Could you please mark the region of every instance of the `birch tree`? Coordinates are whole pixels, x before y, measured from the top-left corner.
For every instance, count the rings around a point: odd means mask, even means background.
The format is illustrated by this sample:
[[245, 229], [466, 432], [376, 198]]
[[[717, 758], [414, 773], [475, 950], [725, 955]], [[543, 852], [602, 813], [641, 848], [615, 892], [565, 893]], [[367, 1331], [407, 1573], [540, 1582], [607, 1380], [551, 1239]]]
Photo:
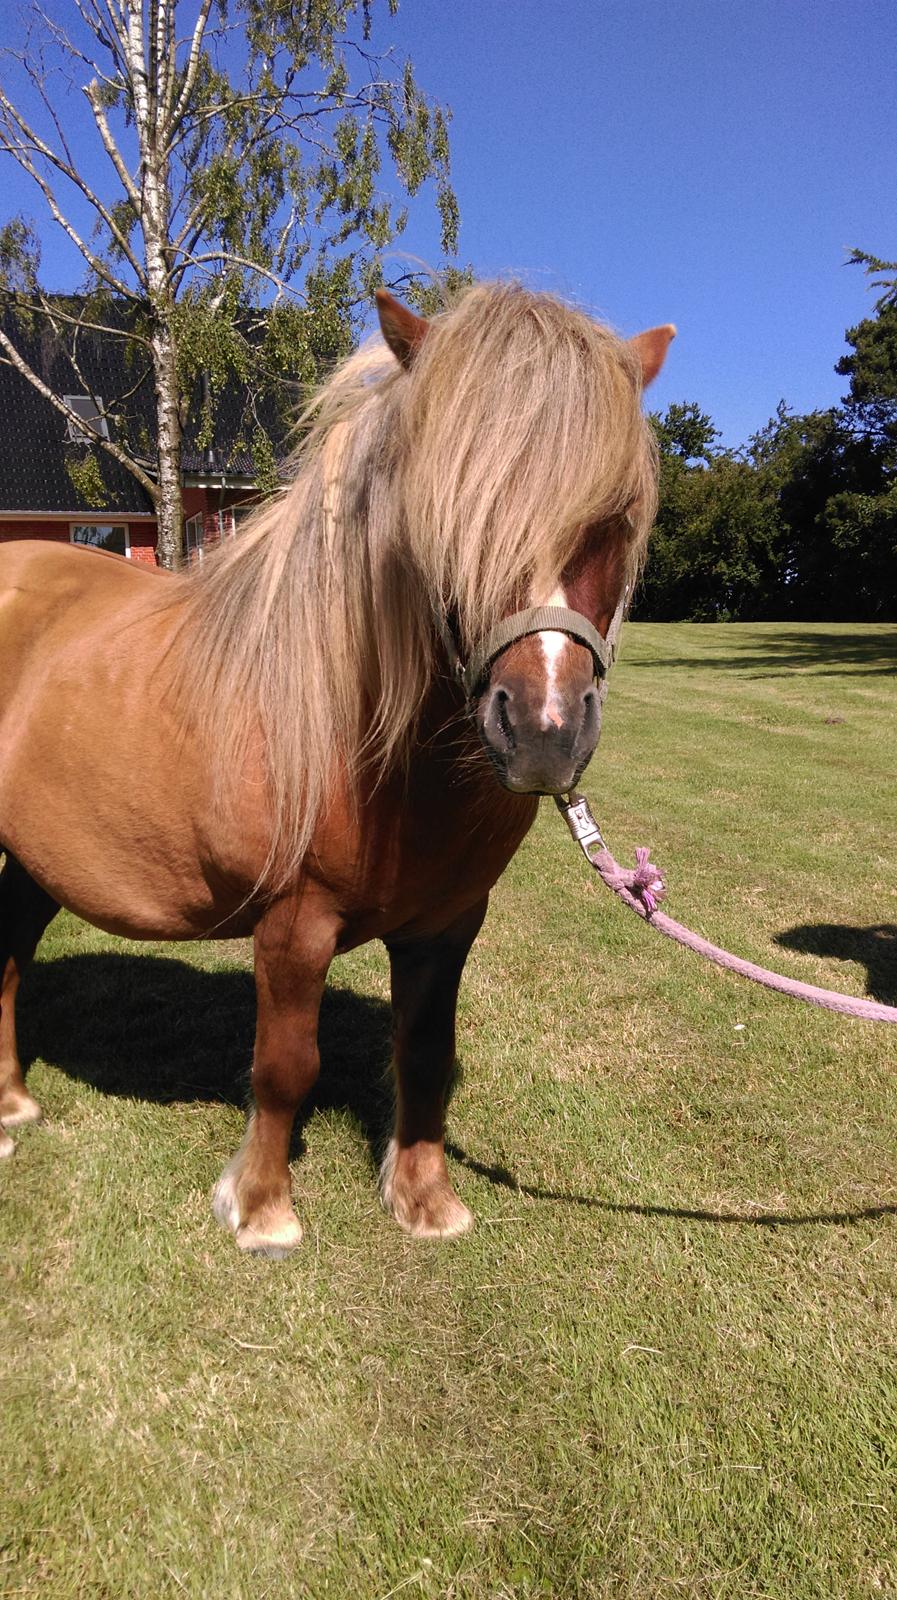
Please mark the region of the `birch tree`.
[[[61, 230], [84, 264], [78, 296], [52, 294], [41, 273], [40, 228], [27, 216], [9, 217], [0, 229], [0, 356], [34, 384], [55, 408], [83, 431], [84, 422], [34, 369], [18, 331], [42, 319], [65, 344], [77, 371], [78, 339], [85, 334], [125, 340], [131, 370], [152, 373], [157, 425], [152, 445], [98, 429], [93, 447], [116, 457], [140, 483], [156, 509], [160, 563], [176, 566], [182, 552], [181, 453], [185, 406], [203, 373], [208, 437], [216, 393], [229, 380], [263, 387], [290, 378], [313, 380], [323, 366], [350, 347], [361, 309], [382, 277], [381, 253], [406, 227], [408, 201], [429, 181], [439, 213], [442, 249], [455, 251], [458, 217], [449, 175], [447, 113], [422, 93], [410, 63], [400, 64], [374, 34], [397, 11], [393, 0], [184, 0], [58, 0], [51, 13], [31, 0], [18, 43], [4, 49], [0, 79], [0, 150], [28, 176], [45, 219]], [[259, 429], [252, 442], [258, 457], [265, 456], [265, 435]], [[380, 187], [384, 180], [401, 196], [399, 204]]]

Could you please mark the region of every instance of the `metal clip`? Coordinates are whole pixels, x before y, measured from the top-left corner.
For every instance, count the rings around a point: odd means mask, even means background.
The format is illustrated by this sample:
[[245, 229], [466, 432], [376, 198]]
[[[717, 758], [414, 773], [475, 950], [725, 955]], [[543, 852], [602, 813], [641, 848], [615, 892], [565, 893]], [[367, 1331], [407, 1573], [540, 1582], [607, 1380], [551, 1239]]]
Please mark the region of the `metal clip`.
[[555, 802], [564, 817], [573, 838], [579, 845], [590, 864], [594, 863], [592, 851], [600, 851], [607, 848], [598, 824], [592, 813], [585, 797], [579, 794], [572, 793], [567, 796], [555, 796]]

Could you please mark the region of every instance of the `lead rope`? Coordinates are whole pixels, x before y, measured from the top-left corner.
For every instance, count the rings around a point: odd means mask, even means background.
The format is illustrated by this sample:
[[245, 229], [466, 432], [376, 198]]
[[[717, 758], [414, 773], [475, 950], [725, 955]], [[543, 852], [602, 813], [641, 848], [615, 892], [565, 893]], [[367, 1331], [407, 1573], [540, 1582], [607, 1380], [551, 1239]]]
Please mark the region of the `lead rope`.
[[776, 991], [851, 1017], [897, 1024], [897, 1007], [846, 995], [797, 981], [760, 967], [716, 946], [659, 910], [658, 903], [667, 894], [662, 872], [649, 861], [649, 851], [645, 848], [636, 849], [636, 869], [622, 869], [608, 849], [586, 799], [580, 794], [572, 793], [567, 796], [555, 796], [555, 802], [566, 820], [572, 836], [602, 880], [625, 904], [656, 930], [721, 967]]

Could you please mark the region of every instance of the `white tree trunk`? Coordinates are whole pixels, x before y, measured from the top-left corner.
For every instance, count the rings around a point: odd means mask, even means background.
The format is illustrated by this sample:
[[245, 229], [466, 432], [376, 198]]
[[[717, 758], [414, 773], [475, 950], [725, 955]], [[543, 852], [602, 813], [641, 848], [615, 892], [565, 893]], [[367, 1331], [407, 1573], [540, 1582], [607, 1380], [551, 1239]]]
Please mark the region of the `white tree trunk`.
[[182, 435], [177, 376], [177, 354], [174, 333], [174, 303], [170, 269], [168, 160], [165, 152], [167, 133], [159, 95], [158, 72], [170, 69], [171, 63], [160, 63], [156, 56], [156, 37], [151, 37], [150, 63], [145, 56], [142, 0], [127, 0], [127, 37], [122, 41], [127, 52], [141, 157], [141, 203], [139, 211], [144, 243], [152, 328], [150, 336], [157, 407], [157, 560], [161, 566], [175, 570], [183, 560], [183, 515], [181, 493], [181, 455]]
[[179, 408], [175, 349], [171, 331], [163, 310], [151, 340], [153, 355], [158, 427], [157, 461], [158, 465], [157, 530], [157, 561], [164, 568], [175, 569], [182, 563], [184, 550], [181, 475], [182, 428]]

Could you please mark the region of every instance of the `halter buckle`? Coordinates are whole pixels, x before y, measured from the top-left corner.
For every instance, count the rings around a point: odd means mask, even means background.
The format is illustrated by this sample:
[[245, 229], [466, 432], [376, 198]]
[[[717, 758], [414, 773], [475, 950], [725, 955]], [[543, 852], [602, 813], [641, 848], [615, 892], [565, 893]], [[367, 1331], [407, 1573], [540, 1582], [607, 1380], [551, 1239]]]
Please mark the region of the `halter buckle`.
[[592, 852], [603, 850], [607, 848], [598, 824], [591, 811], [587, 800], [583, 795], [572, 792], [566, 796], [558, 795], [554, 797], [556, 805], [564, 817], [573, 838], [579, 845], [588, 861], [592, 864]]

